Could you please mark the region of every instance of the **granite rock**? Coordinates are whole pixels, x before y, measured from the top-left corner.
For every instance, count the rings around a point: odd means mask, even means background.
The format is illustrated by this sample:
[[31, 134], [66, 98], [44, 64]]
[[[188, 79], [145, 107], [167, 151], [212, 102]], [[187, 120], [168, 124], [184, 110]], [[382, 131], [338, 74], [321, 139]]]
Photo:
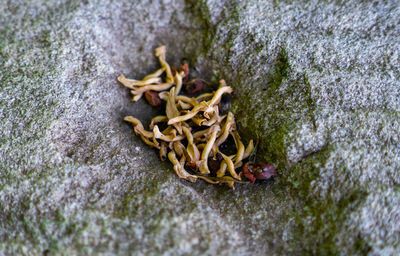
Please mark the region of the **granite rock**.
[[[0, 3], [0, 247], [0, 254], [106, 254], [179, 255], [352, 254], [400, 254], [400, 186], [400, 96], [399, 83], [400, 7], [396, 1], [375, 2], [271, 1], [201, 1], [165, 0], [151, 1], [40, 0], [36, 1], [4, 1]], [[237, 185], [235, 192], [226, 187], [178, 180], [169, 163], [160, 162], [156, 152], [145, 145], [134, 135], [131, 127], [122, 121], [124, 115], [133, 115], [147, 123], [157, 111], [140, 101], [132, 104], [128, 91], [115, 81], [119, 74], [139, 78], [159, 67], [152, 51], [160, 44], [168, 45], [167, 60], [176, 65], [186, 57], [199, 75], [213, 83], [224, 77], [235, 90], [231, 104], [244, 140], [259, 137], [258, 160], [268, 161], [277, 167], [278, 176], [274, 181]]]

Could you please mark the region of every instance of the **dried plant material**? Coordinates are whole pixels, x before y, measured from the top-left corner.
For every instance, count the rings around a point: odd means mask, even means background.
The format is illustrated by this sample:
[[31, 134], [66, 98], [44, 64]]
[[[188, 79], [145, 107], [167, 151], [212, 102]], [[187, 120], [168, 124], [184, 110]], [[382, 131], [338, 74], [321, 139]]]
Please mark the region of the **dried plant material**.
[[160, 147], [158, 143], [155, 143], [151, 141], [142, 135], [140, 135], [141, 139], [148, 145], [152, 147], [154, 147], [158, 149], [160, 149]]
[[128, 79], [123, 75], [121, 75], [117, 78], [119, 82], [120, 82], [126, 87], [130, 89], [136, 89], [136, 87], [144, 86], [154, 84], [160, 84], [161, 82], [161, 78], [157, 77], [148, 78], [143, 80]]
[[195, 175], [192, 175], [188, 173], [177, 159], [174, 151], [170, 151], [168, 154], [168, 157], [171, 162], [174, 166], [173, 168], [174, 170], [180, 178], [182, 178], [192, 182], [196, 182], [197, 178]]
[[168, 148], [167, 147], [167, 143], [163, 141], [162, 143], [161, 141], [161, 145], [159, 153], [160, 155], [160, 159], [163, 161], [165, 161], [167, 157], [167, 152]]
[[209, 120], [205, 119], [204, 119], [200, 122], [200, 126], [211, 126], [217, 122], [219, 118], [219, 110], [218, 106], [215, 106], [213, 107], [214, 111], [213, 109], [213, 114], [211, 118]]
[[184, 110], [188, 110], [188, 109], [192, 108], [192, 105], [188, 103], [186, 103], [180, 100], [178, 100], [178, 103], [177, 103], [180, 108], [180, 109]]
[[206, 93], [202, 94], [195, 98], [198, 102], [199, 102], [211, 99], [213, 97], [214, 93]]
[[170, 118], [168, 122], [168, 125], [170, 125], [184, 121], [188, 120], [194, 117], [198, 113], [201, 111], [205, 111], [208, 107], [209, 106], [205, 103], [207, 102], [201, 102], [190, 111], [184, 115], [182, 116], [177, 116], [173, 118]]
[[203, 125], [201, 124], [207, 121], [207, 119], [202, 116], [204, 115], [202, 115], [198, 113], [198, 114], [195, 115], [191, 120], [192, 122], [198, 126], [199, 126]]
[[153, 73], [150, 74], [144, 77], [142, 80], [148, 80], [148, 79], [160, 77], [165, 70], [165, 68], [161, 68], [159, 69]]
[[212, 106], [219, 103], [223, 94], [227, 93], [231, 94], [233, 90], [231, 87], [227, 86], [224, 80], [220, 80], [220, 85], [219, 89], [215, 92], [212, 98], [208, 103], [211, 107]]
[[226, 171], [227, 167], [227, 163], [223, 160], [224, 161], [221, 161], [220, 167], [218, 171], [217, 172], [217, 177], [221, 177], [225, 176]]
[[241, 141], [239, 133], [236, 131], [234, 131], [232, 132], [236, 147], [237, 148], [237, 152], [235, 158], [235, 165], [239, 163], [243, 158], [244, 153], [245, 149], [243, 143]]
[[[166, 107], [166, 114], [169, 120], [170, 120], [178, 116], [179, 116], [179, 112], [175, 103], [175, 87], [173, 87], [172, 89], [171, 87], [170, 93], [169, 91]], [[168, 123], [169, 125], [171, 124], [169, 123]]]
[[[123, 119], [132, 124], [135, 132], [147, 145], [159, 149], [159, 155], [162, 161], [169, 159], [176, 174], [181, 178], [194, 182], [199, 178], [211, 184], [226, 184], [234, 190], [234, 183], [242, 183], [242, 175], [253, 183], [257, 180], [269, 179], [276, 176], [276, 169], [271, 165], [262, 163], [258, 165], [247, 162], [250, 156], [254, 157], [255, 147], [251, 139], [246, 149], [237, 130], [233, 113], [229, 112], [225, 115], [220, 115], [221, 101], [223, 95], [232, 93], [232, 88], [226, 85], [225, 80], [220, 80], [219, 87], [215, 92], [202, 94], [197, 97], [190, 97], [179, 94], [183, 85], [186, 84], [186, 91], [190, 94], [203, 90], [204, 84], [201, 80], [195, 79], [189, 80], [189, 67], [186, 62], [177, 69], [169, 65], [166, 61], [166, 46], [156, 48], [155, 54], [159, 60], [161, 68], [153, 73], [146, 76], [141, 80], [129, 79], [122, 75], [118, 79], [125, 87], [129, 88], [134, 96], [133, 101], [139, 100], [144, 94], [148, 103], [153, 106], [162, 106], [162, 101], [166, 101], [165, 108], [165, 115], [160, 115], [153, 118], [149, 126], [151, 130], [146, 130], [140, 120], [129, 115]], [[236, 154], [228, 155], [220, 151], [230, 143], [229, 136], [233, 138], [236, 149]], [[242, 166], [242, 171], [239, 175], [236, 169]], [[165, 82], [161, 76], [165, 71]], [[159, 124], [164, 130], [160, 131]]]
[[211, 174], [216, 175], [218, 171], [220, 168], [221, 163], [223, 160], [223, 158], [221, 154], [217, 153], [215, 157], [209, 158], [208, 161], [209, 169]]
[[254, 151], [254, 145], [253, 140], [250, 140], [248, 145], [245, 150], [243, 155], [243, 159], [245, 159], [249, 157]]
[[158, 93], [151, 91], [146, 91], [145, 94], [146, 101], [151, 105], [155, 107], [161, 106], [162, 102], [159, 96], [158, 97]]
[[171, 72], [174, 77], [175, 77], [175, 76], [177, 72], [178, 71], [176, 67], [172, 66], [171, 67]]
[[206, 128], [208, 129], [205, 129], [198, 131], [194, 133], [193, 134], [193, 138], [198, 140], [196, 141], [199, 141], [199, 138], [204, 137], [211, 132], [210, 131], [211, 128]]
[[180, 141], [180, 140], [184, 139], [184, 136], [180, 135], [176, 135], [176, 133], [171, 133], [167, 135], [166, 135], [161, 132], [160, 131], [157, 125], [155, 125], [153, 129], [153, 133], [155, 138], [158, 139], [168, 142]]
[[202, 179], [207, 182], [211, 184], [220, 184], [220, 181], [214, 180], [208, 177], [200, 175], [197, 175], [198, 178]]
[[180, 72], [180, 73], [177, 72], [174, 77], [175, 82], [176, 86], [176, 92], [175, 92], [177, 96], [180, 92], [182, 87], [182, 77], [184, 74], [184, 72]]
[[264, 180], [269, 179], [276, 176], [276, 170], [274, 166], [270, 164], [264, 163], [263, 162], [256, 165], [259, 167], [258, 171], [255, 172], [255, 175], [256, 179], [260, 180]]
[[176, 98], [176, 100], [181, 101], [188, 104], [192, 105], [192, 107], [193, 107], [199, 104], [198, 101], [194, 98], [189, 97], [181, 95], [177, 95]]
[[231, 188], [234, 190], [235, 190], [234, 183], [236, 182], [238, 182], [231, 177], [229, 176], [224, 176], [222, 177], [221, 177], [219, 181], [222, 185], [224, 183], [226, 184]]
[[169, 96], [169, 92], [167, 91], [166, 91], [159, 92], [159, 95], [160, 99], [165, 100], [163, 101], [167, 101]]
[[187, 61], [183, 61], [185, 62], [179, 67], [179, 70], [183, 72], [183, 83], [187, 83], [187, 82], [189, 79], [189, 65]]
[[226, 119], [225, 123], [222, 129], [222, 134], [218, 139], [216, 143], [218, 147], [219, 146], [226, 141], [233, 126], [234, 120], [234, 116], [232, 112], [229, 112]]
[[173, 82], [174, 80], [171, 69], [169, 65], [166, 61], [166, 47], [164, 46], [159, 46], [155, 51], [155, 56], [158, 57], [161, 65], [163, 69], [164, 67], [166, 74], [166, 82], [169, 83]]
[[218, 133], [220, 129], [219, 126], [215, 126], [211, 127], [213, 128], [212, 134], [210, 138], [207, 142], [205, 147], [201, 155], [200, 166], [200, 173], [203, 174], [208, 174], [210, 173], [207, 162], [208, 158], [213, 146], [217, 136], [217, 132]]
[[134, 88], [136, 89], [131, 91], [131, 94], [136, 95], [142, 94], [145, 92], [150, 90], [160, 92], [158, 91], [163, 91], [167, 90], [173, 86], [175, 84], [173, 83], [162, 83], [160, 84], [156, 84], [146, 85], [142, 87], [136, 88]]
[[203, 90], [204, 90], [204, 85], [203, 81], [202, 81], [198, 79], [192, 79], [186, 84], [185, 88], [186, 92], [190, 95], [192, 95]]
[[152, 118], [151, 122], [149, 126], [150, 129], [153, 129], [155, 124], [163, 122], [167, 122], [168, 121], [168, 117], [166, 116], [159, 115], [161, 116], [157, 116], [153, 118]]
[[240, 176], [236, 173], [233, 161], [232, 162], [232, 158], [235, 156], [229, 156], [229, 157], [222, 153], [221, 154], [223, 158], [225, 163], [226, 163], [228, 170], [232, 176], [234, 178], [238, 180], [241, 180]]
[[189, 157], [189, 163], [193, 165], [197, 165], [197, 163], [200, 159], [200, 153], [198, 149], [193, 140], [193, 136], [190, 130], [186, 127], [182, 127], [183, 131], [186, 136], [188, 143], [188, 145], [186, 149], [187, 153], [187, 154]]
[[276, 176], [276, 170], [274, 166], [273, 165], [262, 162], [258, 164], [250, 163], [250, 162], [245, 164], [242, 168], [243, 173], [246, 178], [247, 178], [253, 183], [257, 180], [265, 180], [270, 179]]
[[185, 146], [179, 141], [174, 141], [172, 145], [174, 146], [171, 148], [175, 151], [178, 156], [181, 156], [185, 154]]
[[147, 138], [151, 138], [153, 137], [153, 133], [145, 130], [140, 120], [131, 116], [128, 116], [124, 118], [124, 120], [133, 124], [134, 125], [134, 129], [135, 133], [143, 136]]

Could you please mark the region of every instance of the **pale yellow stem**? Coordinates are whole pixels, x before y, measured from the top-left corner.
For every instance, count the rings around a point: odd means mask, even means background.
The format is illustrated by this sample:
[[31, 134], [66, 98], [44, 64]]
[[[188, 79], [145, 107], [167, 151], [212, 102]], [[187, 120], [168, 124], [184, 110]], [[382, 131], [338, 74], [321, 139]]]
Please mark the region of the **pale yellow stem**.
[[201, 155], [201, 164], [200, 169], [199, 169], [201, 174], [209, 174], [210, 172], [208, 168], [208, 158], [216, 139], [218, 131], [220, 130], [219, 126], [214, 126], [212, 134], [205, 147]]
[[222, 133], [220, 137], [218, 139], [216, 143], [219, 146], [226, 140], [229, 135], [229, 133], [231, 129], [232, 125], [234, 121], [234, 117], [232, 113], [233, 112], [229, 112], [225, 123], [222, 129]]
[[174, 170], [179, 177], [187, 180], [192, 182], [196, 182], [197, 178], [195, 175], [192, 175], [187, 172], [178, 160], [174, 151], [170, 151], [168, 154], [168, 157], [171, 162], [174, 166]]
[[155, 124], [162, 122], [167, 122], [168, 120], [167, 116], [164, 116], [161, 115], [157, 116], [153, 118], [152, 118], [151, 122], [149, 126], [150, 129], [153, 129]]
[[236, 173], [233, 161], [232, 160], [233, 156], [229, 156], [229, 157], [224, 154], [220, 152], [220, 153], [224, 159], [224, 160], [227, 165], [228, 170], [233, 178], [238, 179], [236, 180], [241, 180], [240, 176]]
[[147, 80], [151, 78], [155, 78], [161, 76], [162, 74], [165, 70], [165, 68], [163, 67], [159, 69], [153, 73], [146, 76], [141, 80]]

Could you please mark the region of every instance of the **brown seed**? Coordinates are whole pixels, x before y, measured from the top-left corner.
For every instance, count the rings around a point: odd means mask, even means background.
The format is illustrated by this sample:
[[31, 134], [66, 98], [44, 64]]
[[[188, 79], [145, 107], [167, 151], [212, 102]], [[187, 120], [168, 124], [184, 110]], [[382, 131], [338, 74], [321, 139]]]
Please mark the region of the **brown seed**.
[[156, 107], [160, 106], [162, 103], [162, 102], [157, 92], [151, 91], [146, 91], [145, 93], [145, 97], [148, 103], [153, 106]]
[[253, 166], [253, 164], [246, 163], [242, 168], [243, 174], [243, 175], [253, 183], [256, 181], [256, 178], [251, 171]]
[[177, 68], [175, 66], [171, 66], [171, 72], [173, 76], [175, 76], [177, 72]]
[[258, 164], [259, 169], [253, 173], [257, 180], [264, 180], [269, 179], [276, 176], [276, 171], [275, 167], [271, 164], [270, 164], [262, 162]]
[[219, 170], [221, 163], [221, 162], [223, 159], [222, 155], [218, 153], [217, 154], [216, 160], [211, 157], [208, 158], [208, 164], [211, 174], [216, 175], [218, 170]]
[[184, 65], [183, 63], [179, 68], [180, 71], [184, 71], [183, 79], [183, 83], [187, 83], [189, 80], [189, 67], [188, 62], [184, 61]]
[[195, 93], [203, 90], [204, 88], [204, 84], [201, 80], [195, 79], [193, 79], [186, 83], [186, 88], [185, 86], [186, 92], [190, 95], [195, 94]]

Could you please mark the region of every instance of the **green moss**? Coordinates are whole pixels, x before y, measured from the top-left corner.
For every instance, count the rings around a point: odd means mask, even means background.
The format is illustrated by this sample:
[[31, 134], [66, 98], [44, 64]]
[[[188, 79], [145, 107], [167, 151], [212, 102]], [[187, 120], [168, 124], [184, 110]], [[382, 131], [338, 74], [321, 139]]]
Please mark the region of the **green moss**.
[[283, 179], [286, 186], [291, 186], [294, 188], [293, 192], [303, 198], [307, 198], [311, 191], [310, 190], [311, 182], [315, 180], [319, 176], [319, 172], [320, 166], [324, 165], [328, 159], [333, 149], [332, 146], [327, 145], [320, 150], [309, 155], [305, 158], [284, 171], [282, 179]]
[[[286, 148], [291, 144], [291, 135], [302, 125], [309, 123], [316, 131], [317, 127], [315, 118], [316, 106], [312, 94], [312, 88], [306, 74], [293, 74], [287, 54], [284, 48], [280, 48], [269, 70], [266, 80], [248, 86], [249, 77], [253, 72], [250, 67], [246, 67], [235, 77], [231, 81], [238, 94], [233, 101], [233, 109], [239, 125], [239, 129], [245, 140], [259, 136], [260, 140], [257, 157], [257, 161], [265, 161], [273, 163], [277, 168], [281, 186], [285, 186], [292, 197], [304, 202], [303, 208], [295, 209], [290, 215], [295, 216], [297, 229], [293, 232], [295, 237], [292, 248], [300, 248], [304, 253], [328, 255], [340, 253], [337, 236], [340, 232], [346, 219], [352, 211], [362, 203], [366, 195], [365, 191], [346, 187], [342, 187], [349, 192], [338, 201], [328, 196], [326, 200], [314, 195], [310, 185], [320, 176], [320, 167], [324, 165], [334, 149], [332, 145], [327, 145], [317, 152], [312, 153], [299, 162], [292, 165], [288, 165]], [[361, 239], [356, 239], [351, 252], [368, 251], [370, 247]], [[226, 76], [234, 72], [224, 67]], [[253, 104], [257, 102], [257, 107]], [[342, 172], [342, 168], [337, 169]]]
[[270, 98], [274, 93], [281, 85], [284, 79], [286, 79], [288, 75], [289, 63], [287, 54], [285, 49], [282, 47], [274, 61], [272, 65], [272, 67], [267, 75], [267, 81], [266, 86], [263, 90], [267, 93], [266, 97]]
[[[336, 255], [340, 253], [341, 249], [337, 247], [338, 236], [339, 235], [345, 221], [349, 214], [362, 204], [366, 197], [367, 193], [361, 190], [354, 190], [346, 193], [336, 202], [332, 197], [322, 201], [314, 197], [308, 197], [304, 211], [298, 214], [296, 218], [297, 225], [297, 237], [296, 241], [302, 242], [297, 245], [305, 252], [317, 255]], [[362, 251], [367, 253], [371, 248], [360, 238], [358, 238], [350, 249], [354, 253]], [[313, 221], [310, 223], [310, 219]]]
[[[186, 7], [186, 11], [191, 12], [194, 18], [197, 19], [196, 23], [201, 25], [202, 38], [198, 38], [203, 41], [202, 46], [202, 52], [205, 56], [210, 48], [216, 33], [216, 27], [211, 24], [211, 16], [209, 10], [207, 6], [206, 1], [202, 0], [198, 1], [190, 0], [186, 0], [185, 3]], [[190, 63], [193, 64], [195, 63]]]
[[[347, 191], [338, 199], [333, 198], [329, 193], [326, 198], [322, 199], [312, 193], [311, 183], [319, 177], [320, 167], [324, 165], [333, 150], [333, 146], [326, 146], [321, 150], [311, 154], [298, 163], [287, 169], [281, 175], [282, 185], [290, 187], [291, 194], [296, 197], [300, 197], [304, 202], [304, 207], [295, 213], [296, 227], [296, 237], [294, 246], [301, 248], [304, 253], [320, 255], [336, 255], [340, 253], [337, 242], [340, 238], [338, 237], [348, 215], [362, 204], [367, 195], [366, 191], [358, 189], [352, 189], [345, 187], [341, 188]], [[366, 252], [370, 250], [369, 246], [359, 238], [350, 249], [354, 253], [362, 251]], [[338, 168], [341, 173], [342, 168]]]

